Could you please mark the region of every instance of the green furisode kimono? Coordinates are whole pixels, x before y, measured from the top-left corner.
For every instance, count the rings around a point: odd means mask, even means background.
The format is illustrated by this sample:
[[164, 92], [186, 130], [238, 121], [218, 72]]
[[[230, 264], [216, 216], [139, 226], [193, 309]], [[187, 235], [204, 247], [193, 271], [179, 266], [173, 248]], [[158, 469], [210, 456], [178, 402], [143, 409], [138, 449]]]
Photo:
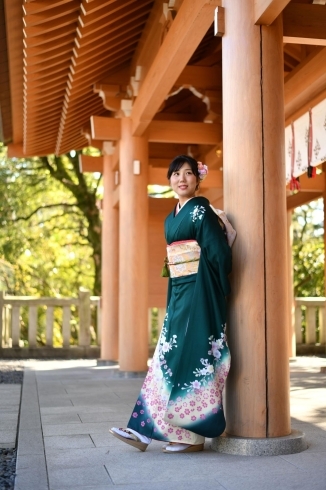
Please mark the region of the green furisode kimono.
[[164, 441], [197, 444], [202, 441], [198, 435], [211, 438], [219, 436], [225, 430], [225, 421], [222, 403], [222, 393], [230, 365], [230, 356], [225, 332], [226, 324], [226, 297], [230, 292], [228, 276], [231, 270], [231, 251], [217, 217], [205, 197], [196, 197], [189, 200], [175, 216], [175, 209], [165, 220], [165, 236], [168, 244], [186, 240], [196, 240], [200, 247], [200, 259], [197, 273], [181, 277], [169, 278], [169, 282], [166, 315], [152, 362], [127, 426], [150, 438]]

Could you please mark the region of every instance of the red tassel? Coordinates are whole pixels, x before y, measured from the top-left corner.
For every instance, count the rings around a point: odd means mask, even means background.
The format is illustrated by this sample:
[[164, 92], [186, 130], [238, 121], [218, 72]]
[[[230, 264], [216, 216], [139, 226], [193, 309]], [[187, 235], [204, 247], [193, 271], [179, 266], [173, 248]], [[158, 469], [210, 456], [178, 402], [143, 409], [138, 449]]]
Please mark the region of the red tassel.
[[291, 191], [299, 191], [300, 189], [300, 183], [297, 177], [292, 176], [289, 185]]

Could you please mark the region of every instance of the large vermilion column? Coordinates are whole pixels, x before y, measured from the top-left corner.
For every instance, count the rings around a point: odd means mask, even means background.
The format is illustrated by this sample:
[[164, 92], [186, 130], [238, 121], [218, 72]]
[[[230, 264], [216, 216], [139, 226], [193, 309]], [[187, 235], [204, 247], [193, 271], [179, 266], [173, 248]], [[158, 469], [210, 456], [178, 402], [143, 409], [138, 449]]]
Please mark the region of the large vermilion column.
[[121, 119], [120, 162], [119, 218], [119, 355], [120, 369], [124, 371], [146, 371], [148, 355], [148, 197], [147, 193], [148, 175], [148, 143], [146, 137], [133, 137], [131, 131], [131, 119], [126, 117]]
[[114, 173], [112, 170], [112, 158], [109, 154], [104, 156], [103, 181], [104, 192], [103, 205], [102, 238], [102, 283], [101, 312], [101, 361], [118, 361], [119, 320], [118, 310], [119, 272], [119, 213], [118, 209], [114, 207], [113, 196], [114, 186]]
[[284, 436], [290, 434], [288, 346], [286, 204], [285, 195], [283, 72], [283, 40], [282, 21], [280, 16], [270, 27], [254, 25], [254, 2], [250, 0], [225, 0], [225, 34], [223, 38], [223, 117], [224, 207], [238, 233], [233, 249], [232, 295], [230, 303], [229, 336], [232, 359], [226, 394], [227, 418], [227, 434], [249, 438], [264, 438]]

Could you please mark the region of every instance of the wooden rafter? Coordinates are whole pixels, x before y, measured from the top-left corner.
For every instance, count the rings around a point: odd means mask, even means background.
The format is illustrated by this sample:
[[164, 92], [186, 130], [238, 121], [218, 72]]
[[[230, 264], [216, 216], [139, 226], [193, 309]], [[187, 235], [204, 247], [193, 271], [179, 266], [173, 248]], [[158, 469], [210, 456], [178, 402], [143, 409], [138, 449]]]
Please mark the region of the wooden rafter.
[[21, 89], [23, 82], [23, 61], [20, 55], [23, 48], [23, 38], [22, 33], [23, 25], [21, 11], [21, 2], [18, 0], [5, 0], [5, 5], [6, 25], [8, 34], [7, 39], [8, 52], [14, 54], [9, 57], [9, 72], [10, 80], [12, 119], [14, 123], [13, 126], [13, 141], [20, 144], [23, 140], [23, 123], [21, 115], [21, 109], [23, 105], [23, 94]]
[[[49, 17], [49, 10], [35, 10], [23, 8], [25, 15], [23, 21], [25, 28], [28, 24], [29, 27], [35, 26], [46, 23], [48, 29], [54, 29], [62, 25], [61, 21], [63, 18], [67, 18], [70, 14], [74, 14], [74, 20], [75, 18], [75, 13], [79, 11], [80, 5], [79, 0], [75, 0], [73, 1], [69, 1], [64, 3], [59, 6], [52, 5], [50, 12], [50, 20]], [[26, 17], [28, 16], [32, 16], [30, 17], [27, 22]]]
[[293, 112], [289, 112], [285, 120], [285, 126], [288, 126], [293, 121], [297, 119], [307, 112], [322, 101], [326, 99], [326, 88], [323, 90], [314, 97], [310, 98], [305, 103], [301, 104], [299, 108]]
[[276, 18], [280, 15], [284, 8], [289, 4], [290, 0], [254, 0], [254, 24], [268, 25], [272, 24]]
[[319, 198], [323, 196], [323, 192], [298, 192], [298, 193], [287, 197], [287, 210], [290, 210], [295, 208], [304, 204], [306, 204]]
[[141, 85], [139, 93], [132, 110], [133, 130], [133, 134], [138, 135], [142, 135], [167, 95], [182, 72], [192, 54], [204, 36], [211, 24], [214, 7], [222, 5], [220, 1], [194, 0], [184, 0], [176, 17], [160, 48], [158, 53]]
[[[208, 28], [212, 20], [213, 6], [221, 4], [221, 0], [176, 0], [174, 14], [162, 10], [163, 0], [45, 0], [5, 0], [8, 48], [11, 55], [9, 61], [14, 127], [13, 141], [23, 144], [27, 152], [51, 150], [60, 153], [86, 142], [80, 128], [88, 124], [90, 115], [112, 117], [112, 111], [119, 112], [120, 99], [130, 96], [130, 77], [140, 72], [140, 89], [134, 103], [133, 114], [135, 134], [141, 134], [146, 126], [152, 139], [159, 149], [156, 156], [174, 153], [179, 148], [187, 152], [187, 142], [191, 139], [193, 153], [203, 158], [212, 146], [221, 142], [221, 100], [221, 43]], [[284, 45], [285, 61], [285, 103], [286, 121], [296, 117], [326, 96], [326, 83], [323, 71], [326, 61], [322, 49], [296, 44]], [[254, 0], [256, 11], [259, 7], [269, 22], [277, 11], [283, 11], [285, 41], [290, 34], [297, 42], [315, 42], [326, 37], [323, 28], [326, 21], [326, 7], [305, 2], [278, 0]], [[210, 99], [210, 107], [214, 113], [208, 115], [216, 125], [203, 125], [197, 134], [185, 133], [182, 124], [204, 120], [206, 107], [200, 99], [184, 92], [165, 99], [181, 87], [187, 89], [191, 87]], [[98, 82], [106, 84], [117, 83], [119, 88], [118, 96], [114, 95], [106, 110], [99, 96], [93, 93], [93, 85]], [[170, 134], [167, 125], [182, 133], [178, 138]], [[219, 165], [212, 152], [214, 164]], [[170, 141], [168, 149], [165, 141]]]
[[285, 79], [284, 99], [285, 103], [285, 118], [288, 118], [305, 104], [315, 97], [320, 93], [326, 89], [326, 73], [325, 69], [326, 63], [326, 47], [320, 50], [312, 53], [299, 64]]
[[290, 4], [283, 10], [283, 24], [284, 42], [289, 43], [303, 44], [326, 45], [326, 7], [323, 5], [301, 4]]
[[[101, 79], [108, 70], [108, 66], [112, 69], [131, 59], [136, 48], [142, 27], [148, 15], [152, 0], [142, 0], [141, 5], [130, 0], [124, 1], [120, 0], [114, 1], [110, 0], [90, 2], [83, 0], [81, 10], [81, 14], [78, 19], [77, 36], [70, 65], [64, 101], [64, 107], [62, 111], [56, 146], [56, 154], [61, 153], [74, 132], [78, 134], [80, 123], [84, 123], [92, 112], [85, 112], [85, 120], [75, 116], [80, 111], [73, 108], [76, 100], [79, 99], [82, 107], [86, 106], [83, 100], [87, 95], [94, 82]], [[103, 108], [101, 99], [93, 93], [92, 96], [97, 100], [95, 113], [99, 114]], [[128, 33], [129, 24], [132, 34], [124, 36], [120, 35], [124, 24]], [[143, 18], [142, 24], [137, 19]], [[88, 110], [92, 109], [88, 103]], [[100, 27], [98, 22], [99, 18], [101, 22]], [[105, 48], [110, 45], [110, 50]], [[136, 18], [136, 26], [133, 22]]]

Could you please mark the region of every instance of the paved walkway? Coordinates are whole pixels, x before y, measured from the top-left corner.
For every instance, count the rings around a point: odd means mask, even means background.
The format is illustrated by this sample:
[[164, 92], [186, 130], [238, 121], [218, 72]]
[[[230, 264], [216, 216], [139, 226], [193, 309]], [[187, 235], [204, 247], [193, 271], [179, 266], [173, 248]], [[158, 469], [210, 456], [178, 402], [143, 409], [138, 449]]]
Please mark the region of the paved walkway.
[[97, 367], [95, 361], [42, 361], [26, 363], [19, 427], [16, 490], [111, 490], [115, 487], [120, 490], [273, 490], [277, 489], [296, 490], [326, 490], [326, 374], [320, 374], [320, 366], [326, 366], [326, 359], [308, 358], [299, 358], [291, 362], [292, 380], [291, 397], [292, 427], [306, 432], [309, 450], [299, 454], [273, 457], [245, 457], [218, 454], [210, 449], [210, 441], [206, 441], [206, 450], [202, 453], [172, 455], [161, 452], [162, 443], [154, 441], [144, 453], [114, 439], [107, 431], [112, 426], [125, 426], [142, 383], [142, 379], [119, 379], [114, 369], [109, 367]]
[[0, 448], [4, 448], [8, 449], [15, 448], [19, 410], [21, 391], [21, 386], [17, 384], [0, 384]]

